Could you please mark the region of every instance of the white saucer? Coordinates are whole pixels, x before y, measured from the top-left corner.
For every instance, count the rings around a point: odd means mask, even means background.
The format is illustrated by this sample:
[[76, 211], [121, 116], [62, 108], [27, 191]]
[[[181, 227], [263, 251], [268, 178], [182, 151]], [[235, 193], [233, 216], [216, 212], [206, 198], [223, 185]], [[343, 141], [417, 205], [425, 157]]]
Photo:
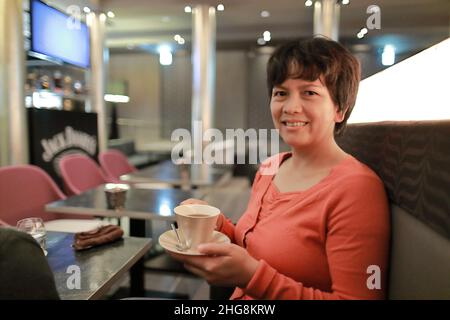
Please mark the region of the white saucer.
[[[169, 230], [160, 235], [159, 240], [159, 244], [166, 250], [175, 253], [185, 255], [194, 255], [198, 256], [203, 255], [197, 251], [189, 249], [185, 251], [180, 251], [175, 247], [178, 242], [175, 233], [173, 230]], [[214, 230], [212, 242], [215, 243], [231, 243], [230, 239], [224, 234]]]

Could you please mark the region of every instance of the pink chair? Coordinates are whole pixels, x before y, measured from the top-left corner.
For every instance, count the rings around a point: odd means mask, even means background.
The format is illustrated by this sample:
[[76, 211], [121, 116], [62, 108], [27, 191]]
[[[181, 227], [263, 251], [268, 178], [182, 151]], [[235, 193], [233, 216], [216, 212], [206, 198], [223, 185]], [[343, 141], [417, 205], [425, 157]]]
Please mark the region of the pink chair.
[[40, 217], [45, 221], [46, 229], [51, 231], [78, 232], [91, 230], [103, 224], [101, 221], [90, 219], [62, 219], [70, 216], [45, 211], [45, 205], [51, 202], [66, 198], [48, 174], [38, 167], [31, 165], [17, 165], [17, 166], [0, 167], [0, 218], [3, 222], [13, 226], [21, 219], [29, 217]]
[[79, 154], [66, 155], [61, 159], [59, 164], [61, 173], [63, 179], [67, 194], [72, 195], [76, 195], [105, 183], [110, 182], [111, 179], [104, 175], [100, 167], [92, 159], [87, 156]]
[[99, 162], [103, 170], [108, 176], [108, 177], [116, 182], [120, 182], [120, 176], [128, 173], [138, 171], [135, 167], [129, 163], [127, 159], [123, 153], [117, 150], [107, 150], [109, 151], [99, 153]]

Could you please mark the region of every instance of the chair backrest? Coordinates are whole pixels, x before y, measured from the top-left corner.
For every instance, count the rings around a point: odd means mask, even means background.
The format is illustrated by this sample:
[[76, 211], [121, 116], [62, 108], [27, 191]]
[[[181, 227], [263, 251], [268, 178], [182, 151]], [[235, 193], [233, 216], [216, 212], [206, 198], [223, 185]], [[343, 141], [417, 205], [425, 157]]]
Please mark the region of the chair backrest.
[[67, 194], [72, 195], [80, 194], [84, 191], [91, 189], [97, 186], [108, 182], [108, 178], [103, 173], [100, 167], [92, 159], [87, 156], [79, 154], [71, 154], [61, 158], [59, 165], [61, 174]]
[[46, 212], [44, 207], [47, 203], [66, 198], [48, 174], [38, 167], [30, 165], [18, 165], [14, 166], [0, 167], [0, 219], [12, 226], [15, 226], [18, 220], [29, 217], [39, 217], [46, 221], [57, 218], [56, 214]]
[[448, 169], [450, 165], [450, 121], [393, 122], [350, 125], [344, 135], [337, 141], [342, 148], [373, 169], [384, 182], [391, 205], [391, 249], [388, 288], [389, 299], [450, 299], [450, 279], [449, 275], [450, 257], [450, 198], [447, 193], [450, 188], [450, 177]]
[[131, 172], [138, 171], [135, 167], [129, 163], [127, 159], [123, 153], [117, 150], [107, 150], [109, 151], [99, 153], [99, 162], [102, 168], [107, 175], [111, 178], [117, 180], [115, 181], [120, 181], [120, 176]]

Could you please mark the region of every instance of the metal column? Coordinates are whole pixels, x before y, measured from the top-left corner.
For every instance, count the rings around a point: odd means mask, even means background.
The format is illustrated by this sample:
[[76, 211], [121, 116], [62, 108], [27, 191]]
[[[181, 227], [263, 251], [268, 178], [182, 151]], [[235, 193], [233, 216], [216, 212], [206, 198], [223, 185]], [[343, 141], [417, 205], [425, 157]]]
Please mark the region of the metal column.
[[103, 13], [99, 13], [91, 12], [87, 17], [87, 22], [90, 28], [91, 42], [91, 75], [90, 79], [91, 85], [91, 92], [93, 111], [97, 113], [99, 152], [106, 151], [108, 141], [107, 132], [106, 109], [104, 99], [105, 92], [106, 72], [107, 70], [106, 65], [108, 58], [108, 52], [105, 45], [105, 29], [106, 15]]
[[24, 85], [25, 63], [22, 9], [22, 0], [2, 0], [0, 3], [0, 166], [8, 165], [25, 164], [29, 162], [28, 145], [28, 133], [26, 115], [26, 111], [24, 101]]
[[314, 4], [314, 35], [320, 35], [325, 36], [333, 40], [338, 41], [339, 33], [340, 6], [336, 0], [317, 0]]
[[[193, 30], [192, 53], [193, 74], [192, 103], [192, 136], [194, 143], [194, 163], [201, 163], [201, 153], [203, 142], [202, 137], [205, 130], [213, 127], [214, 112], [215, 106], [215, 89], [216, 67], [216, 25], [215, 8], [206, 4], [196, 5], [193, 11]], [[201, 120], [202, 126], [198, 125]]]

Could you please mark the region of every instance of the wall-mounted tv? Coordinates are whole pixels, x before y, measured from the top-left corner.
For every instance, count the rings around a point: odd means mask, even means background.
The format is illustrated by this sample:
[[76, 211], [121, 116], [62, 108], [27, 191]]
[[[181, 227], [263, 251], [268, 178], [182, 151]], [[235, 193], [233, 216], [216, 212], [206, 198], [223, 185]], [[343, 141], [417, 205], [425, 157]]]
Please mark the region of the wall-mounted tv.
[[86, 24], [68, 15], [37, 0], [31, 0], [31, 42], [30, 55], [40, 58], [66, 63], [83, 68], [90, 68], [90, 43], [89, 30]]

